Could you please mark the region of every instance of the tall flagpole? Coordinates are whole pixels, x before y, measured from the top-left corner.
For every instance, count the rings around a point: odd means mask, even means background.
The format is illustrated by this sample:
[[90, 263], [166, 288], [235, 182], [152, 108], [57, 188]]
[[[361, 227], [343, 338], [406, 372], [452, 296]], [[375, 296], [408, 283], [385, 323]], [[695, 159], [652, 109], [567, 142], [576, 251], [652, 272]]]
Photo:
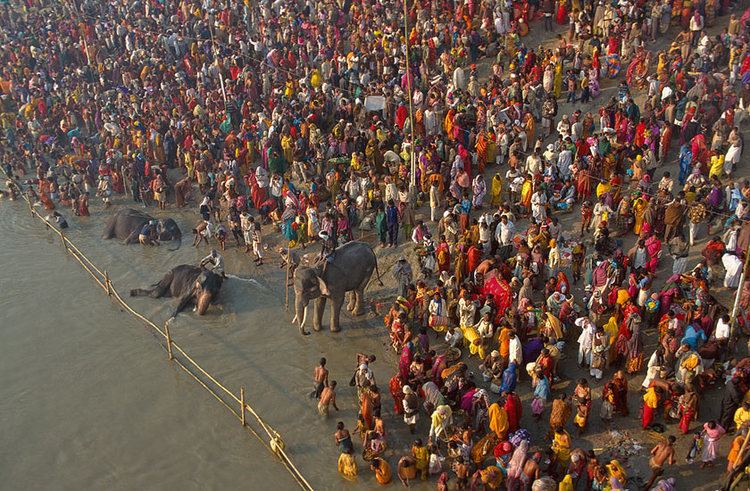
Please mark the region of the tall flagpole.
[[743, 284], [746, 278], [748, 269], [750, 262], [750, 250], [745, 251], [746, 256], [736, 293], [734, 302], [731, 314], [730, 323], [730, 341], [733, 337], [735, 332], [735, 328], [737, 321], [737, 313], [742, 292]]
[[416, 180], [416, 165], [414, 154], [415, 139], [414, 138], [414, 121], [413, 114], [412, 91], [412, 76], [410, 69], [408, 17], [408, 13], [407, 0], [403, 0], [404, 18], [404, 34], [405, 42], [406, 70], [409, 110], [410, 142], [410, 183], [409, 188], [412, 200], [415, 196]]

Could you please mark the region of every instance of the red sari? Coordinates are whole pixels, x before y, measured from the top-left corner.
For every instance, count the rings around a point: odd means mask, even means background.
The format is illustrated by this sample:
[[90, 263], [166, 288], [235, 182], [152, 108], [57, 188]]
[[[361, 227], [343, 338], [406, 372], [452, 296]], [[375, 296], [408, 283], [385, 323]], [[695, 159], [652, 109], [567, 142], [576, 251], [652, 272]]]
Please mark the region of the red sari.
[[394, 401], [394, 409], [397, 414], [404, 414], [403, 401], [403, 384], [402, 380], [399, 376], [399, 374], [395, 374], [390, 380], [389, 385], [389, 390]]
[[671, 125], [667, 124], [662, 128], [661, 132], [661, 136], [660, 147], [661, 155], [666, 157], [669, 151], [671, 142], [672, 133], [672, 129]]
[[450, 265], [451, 259], [449, 245], [445, 242], [441, 242], [438, 246], [436, 250], [436, 258], [439, 272], [443, 272], [446, 271], [446, 272], [450, 271]]
[[565, 1], [559, 1], [559, 5], [557, 10], [556, 21], [559, 25], [563, 25], [567, 23], [568, 19], [568, 15]]
[[81, 195], [77, 201], [77, 208], [79, 216], [90, 216], [88, 204], [88, 199], [85, 195]]
[[360, 411], [364, 421], [365, 429], [369, 430], [373, 429], [374, 425], [373, 404], [372, 397], [368, 389], [362, 392], [360, 404]]
[[584, 199], [589, 197], [591, 193], [591, 184], [589, 171], [586, 169], [581, 169], [577, 174], [576, 191], [577, 189], [578, 199]]
[[475, 271], [481, 262], [482, 258], [482, 254], [479, 248], [473, 245], [468, 249], [467, 256], [468, 270], [471, 274]]
[[644, 120], [641, 120], [636, 126], [634, 144], [639, 147], [642, 147], [645, 141], [645, 135], [646, 125]]
[[399, 361], [399, 374], [403, 380], [408, 380], [410, 366], [413, 358], [412, 352], [408, 344], [403, 347]]
[[514, 432], [519, 428], [522, 415], [522, 405], [520, 399], [516, 394], [511, 392], [507, 395], [504, 408], [507, 413], [508, 417], [509, 432]]

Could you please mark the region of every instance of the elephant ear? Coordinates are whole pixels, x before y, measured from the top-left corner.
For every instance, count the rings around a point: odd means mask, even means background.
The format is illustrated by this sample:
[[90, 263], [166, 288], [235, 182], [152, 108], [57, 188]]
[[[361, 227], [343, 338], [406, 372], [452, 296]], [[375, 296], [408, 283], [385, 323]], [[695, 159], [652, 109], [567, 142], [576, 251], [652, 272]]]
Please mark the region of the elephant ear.
[[318, 281], [318, 285], [322, 296], [326, 297], [330, 295], [330, 292], [327, 284], [324, 279], [319, 276], [316, 276], [316, 277]]

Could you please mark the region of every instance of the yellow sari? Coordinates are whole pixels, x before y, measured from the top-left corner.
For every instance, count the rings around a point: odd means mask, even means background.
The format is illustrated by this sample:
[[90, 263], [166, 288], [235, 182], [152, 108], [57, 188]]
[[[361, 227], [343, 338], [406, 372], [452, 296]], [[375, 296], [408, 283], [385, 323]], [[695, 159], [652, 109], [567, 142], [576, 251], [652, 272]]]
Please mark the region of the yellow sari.
[[570, 474], [566, 474], [566, 475], [563, 480], [559, 483], [558, 490], [559, 491], [574, 491], [574, 489], [572, 477]]
[[505, 437], [509, 429], [508, 415], [506, 410], [503, 408], [496, 402], [491, 405], [488, 410], [489, 426], [490, 430], [494, 432], [502, 441]]
[[601, 182], [597, 185], [596, 189], [596, 193], [597, 197], [600, 197], [611, 190], [611, 185], [607, 182]]
[[532, 183], [527, 179], [522, 186], [521, 193], [521, 199], [520, 204], [526, 208], [530, 208], [531, 203], [532, 187]]
[[711, 157], [710, 163], [709, 178], [716, 176], [721, 177], [724, 166], [725, 156], [723, 155], [715, 155]]
[[603, 327], [604, 332], [605, 332], [609, 338], [609, 350], [608, 363], [613, 361], [616, 355], [615, 350], [615, 342], [619, 333], [619, 329], [616, 320], [614, 316], [610, 316], [609, 320]]
[[477, 330], [472, 326], [462, 327], [460, 328], [463, 334], [465, 340], [469, 347], [470, 354], [474, 355], [478, 355], [481, 359], [485, 359], [485, 351], [483, 346], [481, 342], [480, 336]]
[[350, 480], [355, 480], [358, 474], [358, 470], [356, 461], [353, 454], [341, 453], [338, 462], [338, 471], [345, 479]]
[[621, 465], [617, 460], [612, 460], [606, 467], [608, 471], [610, 476], [615, 478], [624, 485], [627, 481], [627, 475], [624, 469]]
[[645, 199], [640, 197], [633, 201], [632, 210], [635, 220], [633, 228], [633, 232], [637, 235], [640, 235], [643, 224], [644, 216], [647, 207], [647, 203]]
[[562, 70], [563, 68], [562, 63], [558, 62], [555, 67], [555, 71], [553, 87], [553, 93], [556, 98], [560, 98], [562, 90]]
[[287, 165], [291, 165], [293, 159], [292, 140], [290, 135], [286, 135], [281, 138], [281, 144], [283, 155], [286, 161], [287, 161]]
[[552, 445], [552, 450], [556, 457], [558, 462], [564, 465], [568, 463], [570, 459], [570, 454], [571, 442], [570, 437], [566, 430], [562, 434], [555, 432], [555, 433]]
[[499, 174], [495, 174], [492, 179], [491, 184], [491, 188], [490, 192], [491, 196], [491, 200], [490, 204], [494, 207], [502, 204], [502, 178]]
[[549, 326], [552, 330], [558, 340], [562, 339], [563, 335], [560, 320], [555, 316], [547, 311], [547, 322]]

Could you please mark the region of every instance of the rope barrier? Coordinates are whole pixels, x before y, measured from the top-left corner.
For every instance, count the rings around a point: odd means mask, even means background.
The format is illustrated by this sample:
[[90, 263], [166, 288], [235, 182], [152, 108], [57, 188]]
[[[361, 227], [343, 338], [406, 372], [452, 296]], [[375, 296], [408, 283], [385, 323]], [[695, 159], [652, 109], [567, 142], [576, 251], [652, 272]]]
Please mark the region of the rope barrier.
[[[285, 444], [279, 432], [265, 422], [257, 412], [247, 403], [243, 387], [240, 391], [240, 397], [236, 395], [207, 371], [173, 340], [167, 324], [162, 328], [146, 317], [132, 308], [122, 297], [109, 277], [108, 272], [101, 270], [60, 230], [55, 227], [33, 208], [32, 203], [26, 195], [21, 194], [29, 207], [32, 217], [39, 218], [47, 228], [53, 231], [60, 237], [62, 246], [90, 275], [108, 296], [112, 297], [128, 312], [164, 338], [167, 342], [162, 346], [167, 352], [169, 359], [189, 375], [231, 412], [248, 432], [260, 441], [263, 447], [278, 458], [301, 489], [308, 491], [314, 490], [300, 470], [296, 467], [291, 458], [285, 451]], [[254, 417], [256, 422], [267, 435], [267, 441], [249, 424], [245, 417], [245, 410]], [[219, 389], [244, 410], [239, 411], [229, 404], [215, 389]], [[214, 387], [198, 376], [206, 377]]]

